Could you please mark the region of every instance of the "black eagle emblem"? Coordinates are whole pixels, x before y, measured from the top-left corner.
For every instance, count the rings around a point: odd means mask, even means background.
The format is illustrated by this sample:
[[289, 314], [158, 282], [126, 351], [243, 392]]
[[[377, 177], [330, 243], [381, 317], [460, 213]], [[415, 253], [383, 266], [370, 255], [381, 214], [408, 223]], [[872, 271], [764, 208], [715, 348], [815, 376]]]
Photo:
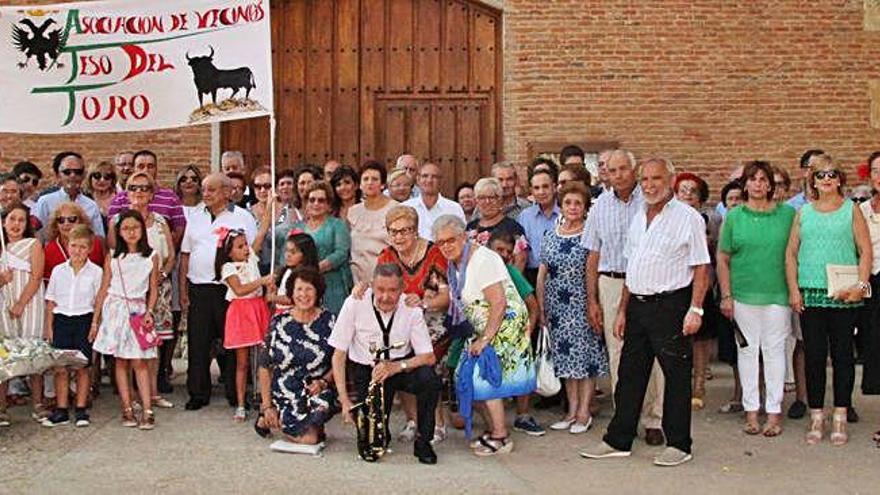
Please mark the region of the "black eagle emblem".
[[57, 61], [59, 55], [66, 43], [67, 39], [66, 33], [62, 34], [61, 28], [55, 29], [47, 33], [46, 32], [55, 21], [51, 18], [45, 20], [39, 27], [30, 19], [24, 19], [18, 22], [27, 27], [29, 31], [17, 25], [13, 26], [12, 37], [14, 46], [26, 56], [24, 62], [19, 62], [17, 67], [24, 69], [32, 58], [36, 59], [39, 69], [45, 71], [53, 64], [62, 67]]

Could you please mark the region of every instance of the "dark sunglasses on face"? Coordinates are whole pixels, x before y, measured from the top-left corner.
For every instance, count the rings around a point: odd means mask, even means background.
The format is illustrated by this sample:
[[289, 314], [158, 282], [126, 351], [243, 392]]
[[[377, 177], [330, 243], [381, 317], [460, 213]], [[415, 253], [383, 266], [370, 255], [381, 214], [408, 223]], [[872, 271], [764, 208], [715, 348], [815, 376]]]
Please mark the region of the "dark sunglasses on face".
[[116, 175], [112, 173], [105, 173], [95, 172], [90, 175], [91, 180], [101, 180], [116, 181]]
[[839, 171], [835, 170], [820, 170], [813, 173], [814, 178], [818, 180], [826, 179], [835, 179], [839, 178]]
[[853, 197], [851, 198], [854, 203], [862, 203], [871, 199], [870, 197]]
[[130, 185], [126, 187], [129, 192], [148, 192], [152, 191], [152, 187], [148, 185]]
[[79, 217], [75, 215], [73, 216], [61, 216], [57, 217], [57, 223], [59, 224], [63, 224], [67, 223], [74, 224], [78, 223], [79, 219]]
[[181, 183], [186, 182], [192, 182], [194, 183], [198, 182], [198, 177], [191, 175], [185, 175], [180, 178], [179, 182]]
[[267, 190], [272, 188], [271, 184], [267, 183], [254, 183], [253, 186], [255, 190]]
[[60, 171], [64, 176], [76, 175], [80, 176], [84, 175], [84, 169], [65, 169]]
[[315, 204], [322, 204], [327, 202], [327, 198], [323, 197], [309, 197], [308, 199], [308, 203]]
[[36, 177], [32, 177], [27, 175], [21, 175], [17, 177], [17, 182], [20, 184], [26, 184], [29, 182], [34, 186], [38, 185], [40, 179]]

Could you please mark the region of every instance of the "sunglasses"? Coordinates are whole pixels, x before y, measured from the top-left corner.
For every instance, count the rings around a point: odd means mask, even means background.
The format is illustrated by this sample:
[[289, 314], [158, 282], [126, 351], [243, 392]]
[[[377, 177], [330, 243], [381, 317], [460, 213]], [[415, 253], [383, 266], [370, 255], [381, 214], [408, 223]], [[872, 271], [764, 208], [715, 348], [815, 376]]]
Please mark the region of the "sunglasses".
[[95, 172], [90, 175], [91, 180], [102, 180], [115, 181], [117, 176], [113, 173], [105, 173]]
[[75, 224], [79, 222], [79, 217], [75, 215], [73, 216], [61, 216], [57, 217], [57, 222], [59, 225], [67, 223], [71, 224]]
[[868, 197], [852, 197], [851, 200], [855, 203], [862, 203], [870, 200], [872, 198]]
[[146, 185], [131, 185], [127, 186], [127, 191], [132, 192], [148, 192], [152, 191], [152, 186]]
[[17, 182], [20, 184], [26, 184], [29, 182], [34, 186], [38, 185], [40, 179], [36, 177], [32, 177], [24, 174], [17, 177]]
[[821, 170], [820, 171], [816, 171], [813, 175], [816, 180], [829, 179], [836, 179], [840, 177], [839, 171], [835, 170]]
[[60, 173], [66, 176], [75, 175], [81, 176], [85, 173], [84, 169], [65, 169], [60, 171]]
[[253, 186], [255, 190], [267, 190], [272, 188], [271, 184], [267, 183], [254, 183]]
[[198, 183], [198, 177], [193, 175], [185, 175], [180, 178], [179, 183], [188, 182]]
[[309, 197], [308, 199], [308, 203], [313, 204], [320, 204], [327, 203], [327, 198], [323, 197]]

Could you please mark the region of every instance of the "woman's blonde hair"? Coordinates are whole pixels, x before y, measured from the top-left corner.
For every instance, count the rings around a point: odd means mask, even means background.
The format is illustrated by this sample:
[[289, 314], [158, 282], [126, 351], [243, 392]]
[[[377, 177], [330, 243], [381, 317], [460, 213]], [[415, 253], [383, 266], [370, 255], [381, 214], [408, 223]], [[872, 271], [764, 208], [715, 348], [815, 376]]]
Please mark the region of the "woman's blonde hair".
[[76, 203], [68, 201], [67, 202], [63, 202], [56, 206], [50, 216], [47, 229], [48, 233], [48, 237], [47, 240], [53, 240], [57, 238], [59, 234], [58, 225], [57, 221], [59, 216], [68, 216], [66, 215], [62, 215], [62, 211], [73, 211], [79, 220], [78, 223], [81, 224], [90, 225], [90, 221], [83, 208]]
[[385, 221], [386, 228], [390, 227], [391, 224], [401, 219], [406, 219], [412, 222], [416, 230], [418, 230], [419, 224], [419, 219], [418, 214], [415, 209], [409, 206], [401, 205], [393, 206], [386, 214]]
[[142, 178], [146, 179], [155, 194], [156, 183], [152, 176], [146, 172], [135, 172], [129, 176], [126, 182], [126, 187], [132, 183], [134, 179]]
[[[93, 195], [94, 191], [92, 187], [92, 181], [91, 177], [93, 173], [98, 172], [108, 171], [115, 176], [115, 172], [114, 165], [107, 161], [102, 161], [92, 165], [86, 170], [86, 179], [83, 185], [83, 191], [89, 195]], [[115, 182], [110, 186], [115, 188]]]

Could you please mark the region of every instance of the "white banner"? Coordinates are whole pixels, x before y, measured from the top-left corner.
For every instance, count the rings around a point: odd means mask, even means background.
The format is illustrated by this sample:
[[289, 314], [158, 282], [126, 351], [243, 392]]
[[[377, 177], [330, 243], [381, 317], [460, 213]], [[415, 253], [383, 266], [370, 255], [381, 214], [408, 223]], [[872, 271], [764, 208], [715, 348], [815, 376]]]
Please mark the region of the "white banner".
[[115, 0], [26, 7], [0, 7], [0, 132], [25, 133], [68, 133], [148, 130], [270, 115], [273, 107], [269, 0], [177, 0], [173, 1]]

